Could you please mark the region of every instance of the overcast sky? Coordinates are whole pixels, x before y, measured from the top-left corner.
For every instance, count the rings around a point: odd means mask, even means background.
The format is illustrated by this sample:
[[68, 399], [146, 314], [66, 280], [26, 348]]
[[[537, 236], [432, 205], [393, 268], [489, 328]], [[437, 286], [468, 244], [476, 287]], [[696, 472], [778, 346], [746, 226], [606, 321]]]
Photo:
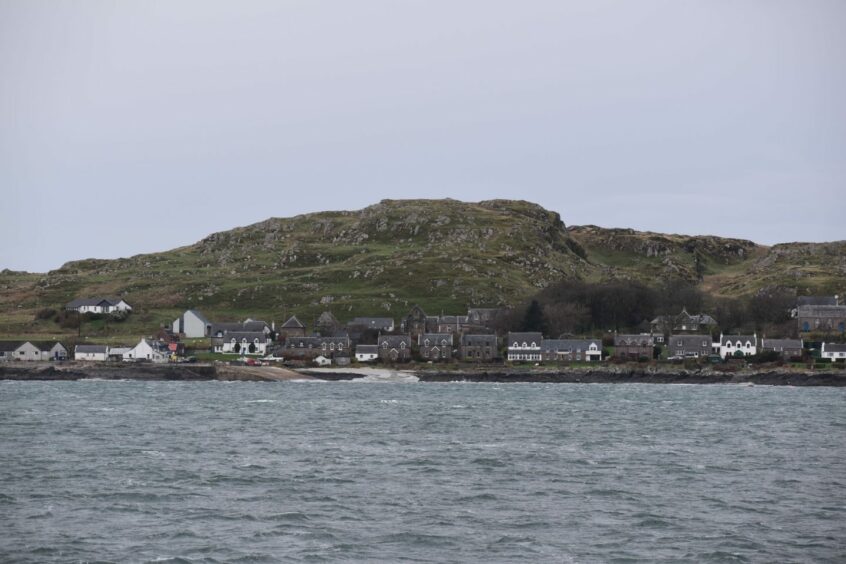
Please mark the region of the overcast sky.
[[563, 1], [230, 1], [0, 1], [0, 268], [44, 272], [72, 259], [128, 256], [189, 244], [211, 233], [277, 216], [332, 209], [358, 209], [386, 198], [528, 199], [560, 213], [565, 223], [741, 237], [765, 243], [846, 239], [846, 2], [841, 0]]

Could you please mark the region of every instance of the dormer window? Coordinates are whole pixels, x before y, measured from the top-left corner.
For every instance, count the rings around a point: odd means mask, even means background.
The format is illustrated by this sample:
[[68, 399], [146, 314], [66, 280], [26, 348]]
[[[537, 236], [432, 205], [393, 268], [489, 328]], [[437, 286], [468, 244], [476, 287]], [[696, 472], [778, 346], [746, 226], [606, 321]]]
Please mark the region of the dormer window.
[[401, 341], [400, 348], [403, 349], [406, 347], [406, 343], [403, 341], [402, 343]]
[[236, 338], [233, 337], [231, 340], [231, 343], [234, 344], [237, 342]]
[[523, 342], [522, 346], [523, 348], [527, 348], [527, 346], [528, 346], [526, 342]]
[[335, 350], [335, 343], [330, 343], [330, 350]]
[[427, 338], [424, 342], [425, 347], [426, 346], [429, 346], [430, 344], [429, 338], [428, 340]]
[[387, 350], [388, 346], [388, 342], [387, 341], [383, 341], [383, 348]]

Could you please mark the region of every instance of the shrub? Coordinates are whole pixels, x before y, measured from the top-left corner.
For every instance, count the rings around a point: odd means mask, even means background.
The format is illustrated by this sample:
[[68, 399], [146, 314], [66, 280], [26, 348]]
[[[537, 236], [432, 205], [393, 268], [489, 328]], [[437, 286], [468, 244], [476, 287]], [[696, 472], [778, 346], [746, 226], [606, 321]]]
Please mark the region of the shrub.
[[44, 308], [39, 310], [36, 314], [35, 319], [38, 320], [46, 320], [53, 319], [57, 313], [55, 309], [49, 308]]

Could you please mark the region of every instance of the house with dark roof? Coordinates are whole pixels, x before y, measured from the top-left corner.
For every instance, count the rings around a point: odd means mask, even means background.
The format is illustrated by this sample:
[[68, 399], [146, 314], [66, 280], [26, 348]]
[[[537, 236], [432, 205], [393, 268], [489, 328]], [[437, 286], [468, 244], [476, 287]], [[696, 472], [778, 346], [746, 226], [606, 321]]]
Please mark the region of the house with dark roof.
[[846, 362], [846, 344], [838, 343], [826, 343], [824, 342], [821, 347], [820, 357], [825, 359], [829, 359], [833, 362]]
[[267, 354], [267, 348], [271, 341], [268, 335], [261, 331], [228, 331], [221, 336], [216, 336], [212, 337], [212, 347], [214, 352], [226, 354], [259, 355], [263, 356]]
[[365, 330], [372, 330], [388, 332], [393, 332], [395, 328], [394, 319], [385, 317], [356, 317], [347, 324], [351, 329], [360, 331]]
[[750, 335], [725, 335], [721, 334], [719, 343], [714, 343], [714, 349], [719, 351], [720, 357], [724, 359], [728, 357], [743, 356], [754, 356], [758, 351], [758, 340], [756, 334]]
[[76, 311], [80, 313], [89, 313], [100, 314], [120, 312], [128, 312], [133, 309], [126, 301], [120, 298], [110, 298], [97, 297], [93, 298], [84, 298], [76, 299], [66, 304], [65, 309], [71, 311]]
[[379, 358], [384, 362], [406, 362], [411, 360], [412, 338], [408, 335], [379, 335], [377, 341], [377, 346], [379, 350]]
[[285, 358], [312, 359], [319, 355], [332, 359], [339, 357], [350, 357], [352, 348], [350, 339], [348, 335], [332, 336], [324, 336], [315, 335], [307, 337], [291, 337], [287, 338], [283, 348]]
[[355, 357], [357, 362], [373, 362], [379, 358], [379, 345], [368, 345], [360, 344], [355, 347]]
[[66, 360], [68, 356], [68, 352], [66, 348], [62, 343], [55, 341], [2, 341], [0, 344], [0, 361], [16, 360], [19, 361], [35, 361]]
[[785, 359], [796, 358], [802, 358], [804, 350], [804, 343], [802, 339], [771, 339], [763, 338], [761, 341], [761, 352], [772, 351], [778, 353]]
[[459, 351], [459, 356], [462, 361], [473, 362], [492, 362], [499, 357], [498, 340], [496, 335], [488, 334], [465, 334], [461, 336]]
[[710, 334], [685, 334], [681, 335], [672, 335], [668, 338], [667, 345], [667, 355], [671, 358], [675, 357], [688, 358], [704, 358], [712, 355], [714, 343]]
[[652, 334], [615, 334], [614, 339], [614, 344], [615, 348], [614, 355], [616, 358], [636, 360], [642, 357], [650, 359], [653, 358], [655, 340]]
[[104, 361], [108, 360], [109, 354], [109, 347], [106, 345], [76, 345], [74, 352], [74, 359], [80, 361]]
[[653, 334], [658, 342], [663, 342], [663, 338], [665, 334], [671, 334], [705, 332], [709, 332], [717, 325], [717, 321], [711, 316], [706, 314], [689, 314], [684, 307], [679, 314], [673, 315], [663, 315], [657, 317], [651, 321], [651, 329]]
[[453, 333], [424, 333], [418, 336], [418, 348], [420, 355], [424, 360], [441, 361], [446, 361], [451, 359], [453, 355]]
[[306, 325], [301, 322], [295, 315], [293, 315], [281, 325], [278, 332], [279, 337], [289, 338], [290, 337], [306, 337]]
[[540, 332], [509, 332], [506, 339], [507, 353], [507, 360], [512, 362], [531, 361], [542, 361], [542, 347], [543, 337]]
[[542, 357], [545, 362], [560, 362], [564, 361], [569, 362], [591, 362], [600, 361], [602, 356], [602, 343], [600, 339], [544, 339], [542, 345]]
[[803, 305], [798, 307], [797, 319], [799, 332], [810, 332], [814, 331], [825, 332], [835, 332], [842, 333], [846, 332], [846, 306], [836, 305]]

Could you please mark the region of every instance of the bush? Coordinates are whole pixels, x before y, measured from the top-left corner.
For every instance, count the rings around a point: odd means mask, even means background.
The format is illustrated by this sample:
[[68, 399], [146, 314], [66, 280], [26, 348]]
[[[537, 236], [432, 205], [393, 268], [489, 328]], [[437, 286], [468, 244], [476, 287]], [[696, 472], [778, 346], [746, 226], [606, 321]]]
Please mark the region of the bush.
[[44, 308], [39, 310], [36, 314], [35, 319], [38, 320], [49, 320], [54, 318], [57, 313], [55, 309], [49, 308]]

